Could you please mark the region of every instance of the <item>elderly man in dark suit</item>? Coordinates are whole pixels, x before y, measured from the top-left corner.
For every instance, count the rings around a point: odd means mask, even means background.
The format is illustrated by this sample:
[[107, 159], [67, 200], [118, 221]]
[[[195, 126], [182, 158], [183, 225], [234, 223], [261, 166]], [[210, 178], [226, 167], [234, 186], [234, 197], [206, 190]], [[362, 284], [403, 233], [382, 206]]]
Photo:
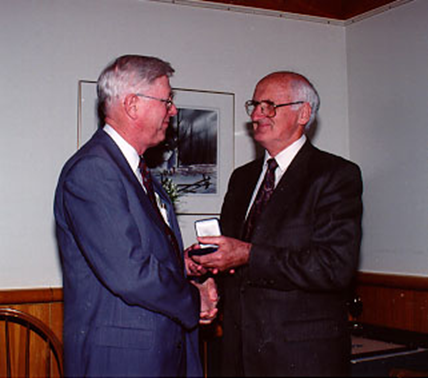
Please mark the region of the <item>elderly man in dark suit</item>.
[[264, 77], [257, 85], [252, 99], [246, 103], [247, 112], [251, 116], [255, 141], [265, 148], [265, 156], [235, 170], [232, 175], [222, 209], [221, 221], [223, 236], [200, 238], [199, 242], [217, 244], [218, 251], [209, 255], [193, 258], [199, 264], [193, 267], [195, 273], [202, 273], [206, 270], [225, 273], [220, 278], [224, 308], [223, 369], [224, 376], [270, 377], [303, 376], [314, 377], [348, 375], [350, 344], [347, 325], [346, 293], [357, 267], [361, 236], [362, 196], [362, 180], [358, 166], [346, 160], [315, 148], [305, 137], [305, 131], [313, 121], [319, 106], [319, 96], [310, 82], [304, 76], [291, 72], [277, 72]]
[[[64, 343], [66, 376], [79, 377], [152, 377], [202, 376], [197, 331], [200, 313], [201, 322], [209, 322], [216, 313], [216, 293], [208, 281], [203, 285], [194, 285], [186, 279], [182, 241], [172, 204], [160, 184], [152, 179], [142, 155], [146, 150], [164, 140], [170, 117], [176, 114], [169, 78], [174, 71], [168, 63], [156, 58], [139, 56], [124, 56], [117, 59], [104, 70], [98, 79], [98, 99], [105, 115], [106, 125], [66, 163], [59, 180], [55, 200], [55, 212], [58, 240], [62, 258], [64, 281]], [[198, 287], [202, 296], [201, 309]]]

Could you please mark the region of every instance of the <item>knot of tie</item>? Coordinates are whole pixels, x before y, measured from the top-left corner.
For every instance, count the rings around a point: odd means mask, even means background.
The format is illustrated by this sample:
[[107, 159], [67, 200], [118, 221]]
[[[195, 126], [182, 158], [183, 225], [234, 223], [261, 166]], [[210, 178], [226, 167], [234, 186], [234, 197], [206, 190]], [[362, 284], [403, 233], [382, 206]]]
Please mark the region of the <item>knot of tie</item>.
[[269, 170], [273, 172], [275, 171], [275, 170], [278, 166], [278, 165], [275, 159], [273, 158], [271, 158], [267, 161], [268, 169]]
[[274, 158], [270, 158], [267, 162], [267, 167], [268, 165], [266, 176], [269, 175], [275, 177], [274, 172], [275, 174], [275, 171], [278, 166], [278, 165], [275, 159]]
[[143, 156], [140, 157], [139, 168], [142, 177], [142, 181], [145, 188], [148, 196], [153, 204], [156, 205], [155, 193], [154, 192], [151, 173], [150, 172], [145, 160]]

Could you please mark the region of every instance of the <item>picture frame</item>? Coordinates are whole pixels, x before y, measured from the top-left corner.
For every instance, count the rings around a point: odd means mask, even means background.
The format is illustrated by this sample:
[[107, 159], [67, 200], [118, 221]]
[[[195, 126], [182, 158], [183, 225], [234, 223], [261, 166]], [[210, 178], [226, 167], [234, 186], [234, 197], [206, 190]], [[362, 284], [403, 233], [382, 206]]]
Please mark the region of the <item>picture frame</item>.
[[[178, 113], [172, 120], [166, 135], [166, 141], [159, 146], [146, 152], [147, 160], [153, 174], [166, 188], [170, 187], [176, 194], [175, 208], [178, 215], [216, 215], [220, 213], [223, 199], [227, 188], [229, 177], [234, 167], [234, 119], [235, 97], [233, 93], [226, 92], [179, 88], [173, 88], [175, 96], [174, 101]], [[79, 149], [89, 139], [96, 130], [98, 125], [96, 82], [87, 80], [79, 80], [79, 87], [77, 144]]]
[[97, 129], [99, 121], [98, 122], [97, 101], [97, 82], [89, 80], [79, 80], [78, 85], [78, 117], [77, 140], [77, 147], [78, 149], [84, 145], [91, 137]]

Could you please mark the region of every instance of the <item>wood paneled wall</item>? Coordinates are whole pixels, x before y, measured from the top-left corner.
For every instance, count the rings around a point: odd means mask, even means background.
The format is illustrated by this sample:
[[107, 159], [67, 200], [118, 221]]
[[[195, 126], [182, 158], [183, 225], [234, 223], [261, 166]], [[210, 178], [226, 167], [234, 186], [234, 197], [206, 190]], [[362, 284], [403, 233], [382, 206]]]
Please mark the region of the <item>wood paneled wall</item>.
[[8, 306], [12, 308], [20, 310], [29, 314], [39, 319], [49, 326], [51, 330], [55, 333], [58, 338], [62, 341], [63, 312], [63, 296], [61, 288], [43, 288], [39, 289], [19, 290], [0, 290], [0, 306], [3, 307]]
[[[359, 273], [356, 282], [356, 292], [360, 297], [363, 303], [363, 311], [358, 321], [370, 324], [426, 333], [428, 332], [428, 279], [424, 277], [405, 276], [385, 274]], [[28, 313], [40, 319], [51, 328], [60, 340], [62, 340], [63, 296], [61, 288], [48, 288], [44, 289], [20, 290], [0, 290], [0, 306], [10, 306]]]
[[[358, 273], [356, 284], [356, 292], [363, 302], [363, 311], [356, 321], [382, 326], [418, 332], [427, 333], [428, 319], [428, 283], [427, 278], [391, 275], [383, 274]], [[45, 289], [17, 290], [0, 290], [0, 306], [6, 306], [21, 310], [38, 318], [51, 328], [62, 342], [63, 312], [63, 299], [62, 288], [47, 288]]]
[[361, 299], [363, 306], [363, 310], [362, 315], [357, 318], [357, 321], [370, 324], [411, 331], [424, 333], [428, 333], [428, 277], [422, 277], [406, 276], [386, 274], [359, 273], [356, 283], [356, 292]]

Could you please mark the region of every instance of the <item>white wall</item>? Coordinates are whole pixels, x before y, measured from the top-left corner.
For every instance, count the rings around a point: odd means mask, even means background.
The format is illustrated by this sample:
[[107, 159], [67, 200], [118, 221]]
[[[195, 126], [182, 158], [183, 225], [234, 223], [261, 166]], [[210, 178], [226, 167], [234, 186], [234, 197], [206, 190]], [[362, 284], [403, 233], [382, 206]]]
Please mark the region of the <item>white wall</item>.
[[408, 4], [347, 27], [346, 39], [347, 45], [349, 100], [350, 150], [351, 159], [357, 162], [362, 168], [365, 185], [364, 202], [365, 206], [361, 269], [365, 271], [402, 273], [420, 275], [427, 275], [428, 264], [427, 219], [428, 214], [427, 193], [427, 162], [428, 136], [427, 103], [427, 0], [416, 0]]
[[[283, 69], [296, 70], [308, 76], [319, 90], [322, 100], [319, 124], [314, 140], [317, 146], [348, 157], [350, 139], [348, 127], [348, 92], [345, 36], [352, 36], [360, 26], [347, 27], [303, 21], [133, 0], [0, 0], [0, 47], [1, 51], [0, 92], [0, 112], [3, 124], [0, 142], [0, 261], [0, 288], [17, 288], [61, 286], [61, 277], [54, 234], [52, 204], [57, 178], [63, 164], [76, 149], [78, 79], [95, 79], [106, 64], [119, 55], [132, 53], [158, 56], [171, 62], [177, 72], [172, 81], [173, 86], [180, 87], [231, 92], [236, 94], [235, 125], [235, 166], [254, 158], [253, 144], [245, 132], [246, 117], [243, 107], [244, 101], [250, 98], [256, 81], [270, 71]], [[358, 161], [363, 161], [366, 178], [371, 178], [366, 159], [357, 153], [357, 128], [353, 127], [350, 147]], [[189, 218], [182, 218], [187, 243], [193, 242]], [[357, 93], [353, 85], [356, 79], [350, 82], [351, 96]], [[391, 11], [402, 16], [404, 6]], [[381, 164], [387, 164], [383, 152], [381, 158]], [[357, 125], [353, 112], [350, 123]], [[349, 53], [349, 62], [356, 61]], [[366, 140], [364, 131], [359, 138]], [[415, 25], [415, 20], [409, 20], [409, 24]], [[354, 98], [350, 106], [356, 107]], [[396, 267], [403, 267], [399, 260]]]
[[347, 156], [348, 144], [346, 102], [345, 32], [343, 27], [310, 22], [277, 19], [273, 17], [258, 16], [133, 0], [0, 0], [0, 47], [1, 51], [0, 92], [0, 113], [2, 117], [2, 135], [0, 145], [1, 208], [0, 221], [0, 288], [18, 288], [56, 286], [61, 285], [61, 273], [58, 262], [52, 211], [52, 201], [58, 175], [63, 164], [76, 148], [78, 79], [95, 79], [107, 63], [117, 56], [127, 53], [154, 55], [170, 61], [177, 72], [171, 84], [178, 87], [234, 92], [236, 96], [236, 119], [235, 160], [237, 165], [253, 158], [253, 149], [249, 138], [243, 134], [246, 119], [242, 103], [252, 96], [253, 86], [260, 77], [273, 70], [286, 69], [299, 70], [313, 79], [323, 98], [320, 129], [315, 141], [320, 146]]

